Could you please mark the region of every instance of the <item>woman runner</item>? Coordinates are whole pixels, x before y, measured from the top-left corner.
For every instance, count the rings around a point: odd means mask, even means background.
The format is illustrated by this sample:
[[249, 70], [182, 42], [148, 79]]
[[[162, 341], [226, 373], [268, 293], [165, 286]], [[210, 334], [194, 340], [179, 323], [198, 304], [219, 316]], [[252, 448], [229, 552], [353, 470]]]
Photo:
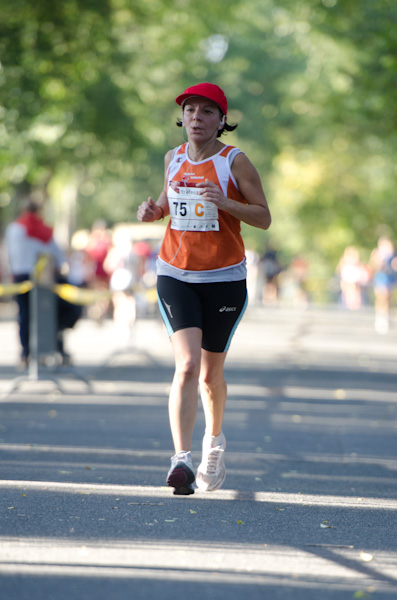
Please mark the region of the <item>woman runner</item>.
[[[224, 456], [226, 441], [222, 428], [227, 392], [224, 370], [225, 359], [234, 333], [247, 305], [245, 249], [240, 231], [241, 222], [266, 230], [270, 227], [271, 217], [258, 172], [243, 152], [237, 148], [223, 143], [218, 138], [237, 127], [227, 123], [228, 100], [221, 88], [211, 83], [200, 83], [187, 89], [175, 99], [182, 109], [181, 119], [176, 123], [185, 129], [188, 142], [166, 153], [164, 187], [156, 203], [151, 197], [138, 207], [138, 219], [143, 222], [152, 222], [171, 215], [157, 260], [157, 287], [159, 307], [173, 347], [175, 363], [175, 371], [169, 399], [169, 417], [175, 451], [167, 477], [167, 483], [177, 495], [193, 494], [195, 480], [199, 490], [210, 491], [220, 488], [226, 478]], [[202, 459], [195, 477], [191, 455], [191, 446], [198, 405], [198, 388], [202, 399], [206, 426], [202, 447]]]

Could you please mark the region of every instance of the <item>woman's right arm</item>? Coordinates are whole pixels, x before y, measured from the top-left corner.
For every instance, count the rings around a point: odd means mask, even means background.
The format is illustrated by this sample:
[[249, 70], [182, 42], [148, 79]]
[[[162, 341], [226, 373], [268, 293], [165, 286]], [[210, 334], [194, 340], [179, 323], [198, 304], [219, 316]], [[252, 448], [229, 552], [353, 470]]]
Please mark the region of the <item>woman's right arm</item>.
[[165, 166], [164, 182], [163, 189], [156, 203], [151, 197], [150, 197], [138, 207], [137, 216], [139, 221], [144, 222], [152, 222], [161, 219], [169, 214], [169, 208], [167, 195], [168, 181], [167, 172], [168, 174], [168, 169], [172, 156], [172, 149], [166, 153], [164, 162]]

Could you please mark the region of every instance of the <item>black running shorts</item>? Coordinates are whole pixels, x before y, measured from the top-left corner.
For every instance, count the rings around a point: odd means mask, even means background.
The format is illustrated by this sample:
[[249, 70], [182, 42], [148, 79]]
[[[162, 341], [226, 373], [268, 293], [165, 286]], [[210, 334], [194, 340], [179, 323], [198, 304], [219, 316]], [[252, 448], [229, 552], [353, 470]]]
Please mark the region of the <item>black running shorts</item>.
[[245, 280], [233, 282], [189, 283], [180, 281], [168, 276], [158, 276], [157, 281], [158, 300], [161, 314], [170, 336], [177, 331], [192, 327], [200, 328], [203, 333], [202, 348], [211, 352], [224, 352], [228, 350], [234, 333], [245, 311], [248, 300]]

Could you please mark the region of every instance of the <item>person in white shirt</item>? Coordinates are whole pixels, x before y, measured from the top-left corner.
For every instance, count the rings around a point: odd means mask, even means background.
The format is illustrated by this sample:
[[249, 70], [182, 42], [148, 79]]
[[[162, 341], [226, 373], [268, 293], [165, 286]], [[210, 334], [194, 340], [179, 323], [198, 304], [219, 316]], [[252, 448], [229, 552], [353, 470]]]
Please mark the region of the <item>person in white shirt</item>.
[[[53, 257], [55, 269], [59, 273], [66, 262], [65, 254], [53, 238], [53, 229], [45, 223], [40, 215], [41, 206], [29, 198], [24, 204], [19, 216], [7, 226], [5, 237], [10, 271], [15, 283], [30, 280], [37, 262], [41, 255], [49, 255]], [[27, 366], [29, 357], [29, 292], [17, 295], [15, 299], [18, 305], [19, 336], [22, 348], [21, 355], [22, 366]], [[81, 309], [62, 300], [58, 299], [57, 305], [58, 319], [58, 330], [61, 331], [67, 327], [73, 327], [81, 313]], [[62, 336], [58, 337], [58, 349], [62, 357], [67, 356], [64, 352]]]

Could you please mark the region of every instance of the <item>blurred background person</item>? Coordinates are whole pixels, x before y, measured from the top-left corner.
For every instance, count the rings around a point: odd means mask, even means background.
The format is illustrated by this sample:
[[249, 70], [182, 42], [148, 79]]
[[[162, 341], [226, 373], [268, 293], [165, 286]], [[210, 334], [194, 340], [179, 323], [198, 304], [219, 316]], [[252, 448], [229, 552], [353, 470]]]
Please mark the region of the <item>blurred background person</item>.
[[364, 287], [368, 284], [369, 278], [369, 274], [365, 265], [361, 262], [359, 250], [354, 246], [347, 246], [339, 262], [336, 270], [340, 280], [341, 301], [344, 306], [351, 310], [357, 310], [362, 307], [363, 299], [362, 292]]
[[136, 318], [136, 302], [134, 294], [134, 289], [141, 277], [141, 262], [140, 258], [134, 251], [133, 240], [130, 232], [126, 229], [120, 229], [113, 234], [113, 245], [108, 253], [103, 265], [104, 269], [110, 277], [110, 290], [112, 291], [113, 315], [117, 338], [122, 342], [126, 342], [130, 340], [132, 336], [132, 331]]
[[86, 250], [88, 239], [88, 232], [85, 230], [81, 230], [74, 233], [71, 240], [70, 249], [68, 257], [69, 268], [68, 277], [68, 283], [75, 286], [86, 288], [95, 276], [96, 264], [91, 258]]
[[[85, 250], [94, 265], [94, 274], [89, 284], [92, 289], [99, 291], [105, 291], [109, 290], [110, 275], [104, 267], [104, 263], [109, 252], [112, 247], [112, 233], [107, 228], [107, 224], [102, 218], [93, 223], [91, 230], [89, 234]], [[90, 305], [87, 310], [89, 317], [101, 323], [109, 312], [111, 304], [110, 297], [108, 299], [102, 296], [101, 299]]]
[[262, 296], [262, 300], [263, 304], [276, 304], [279, 296], [279, 276], [283, 269], [278, 258], [278, 252], [273, 246], [271, 242], [268, 242], [264, 253], [260, 259], [260, 269], [262, 272], [263, 279]]
[[283, 301], [294, 306], [302, 308], [307, 308], [309, 301], [309, 295], [307, 289], [307, 278], [309, 270], [309, 265], [305, 258], [296, 254], [290, 262], [289, 267], [284, 269], [280, 277], [279, 288], [280, 286], [280, 296]]
[[373, 273], [372, 282], [375, 299], [375, 328], [378, 333], [385, 334], [389, 331], [390, 323], [390, 308], [392, 293], [397, 281], [397, 258], [394, 245], [391, 239], [386, 236], [381, 236], [378, 241], [376, 248], [372, 251], [369, 263]]
[[[45, 223], [41, 215], [42, 205], [30, 198], [22, 203], [20, 215], [6, 227], [6, 245], [10, 272], [15, 283], [31, 280], [39, 257], [43, 255], [52, 256], [55, 269], [54, 280], [61, 283], [66, 280], [62, 274], [63, 269], [67, 267], [66, 256], [53, 238], [53, 229]], [[68, 362], [70, 357], [64, 350], [62, 333], [64, 329], [73, 327], [82, 313], [80, 307], [71, 304], [57, 297], [57, 324], [58, 330], [57, 349], [61, 356], [63, 362]], [[30, 292], [23, 294], [16, 295], [15, 299], [18, 306], [19, 335], [21, 344], [21, 367], [27, 367], [29, 358], [29, 344]]]

